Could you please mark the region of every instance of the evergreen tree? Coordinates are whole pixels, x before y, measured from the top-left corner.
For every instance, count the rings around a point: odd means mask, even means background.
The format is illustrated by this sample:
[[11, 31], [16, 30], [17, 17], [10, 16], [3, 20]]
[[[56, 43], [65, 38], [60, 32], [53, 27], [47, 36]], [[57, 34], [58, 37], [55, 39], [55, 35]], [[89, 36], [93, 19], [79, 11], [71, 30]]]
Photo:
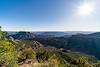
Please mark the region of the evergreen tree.
[[6, 31], [2, 31], [1, 29], [1, 25], [0, 28], [0, 40], [7, 40], [7, 35], [6, 37], [7, 33]]

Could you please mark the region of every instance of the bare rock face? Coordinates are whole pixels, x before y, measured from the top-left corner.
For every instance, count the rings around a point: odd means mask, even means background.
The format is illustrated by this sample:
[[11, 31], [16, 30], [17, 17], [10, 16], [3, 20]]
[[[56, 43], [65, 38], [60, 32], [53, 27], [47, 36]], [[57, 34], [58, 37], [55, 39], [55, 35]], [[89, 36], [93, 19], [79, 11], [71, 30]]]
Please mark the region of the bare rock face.
[[35, 48], [39, 48], [44, 46], [43, 45], [37, 41], [33, 41], [33, 44]]

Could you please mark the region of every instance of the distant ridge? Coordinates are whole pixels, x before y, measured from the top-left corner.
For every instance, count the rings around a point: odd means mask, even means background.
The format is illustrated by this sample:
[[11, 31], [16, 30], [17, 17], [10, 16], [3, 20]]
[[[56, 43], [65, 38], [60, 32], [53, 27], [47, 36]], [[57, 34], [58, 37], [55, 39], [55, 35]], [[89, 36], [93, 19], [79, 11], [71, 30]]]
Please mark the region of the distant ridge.
[[100, 37], [100, 32], [95, 32], [97, 33], [88, 34], [91, 36]]
[[15, 39], [21, 40], [34, 39], [35, 37], [32, 33], [28, 32], [20, 31], [22, 32], [19, 32], [13, 35], [9, 35], [11, 36]]

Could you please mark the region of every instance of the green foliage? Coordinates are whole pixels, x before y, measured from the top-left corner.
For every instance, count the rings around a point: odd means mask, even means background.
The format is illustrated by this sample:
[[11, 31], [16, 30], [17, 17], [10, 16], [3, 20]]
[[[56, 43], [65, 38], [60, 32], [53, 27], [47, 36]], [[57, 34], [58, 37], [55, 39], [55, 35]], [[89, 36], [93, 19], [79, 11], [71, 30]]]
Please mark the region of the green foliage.
[[38, 51], [36, 55], [36, 57], [39, 62], [48, 61], [49, 58], [52, 57], [53, 53], [49, 51], [47, 51], [43, 49], [42, 49]]
[[6, 38], [7, 32], [0, 31], [0, 40], [7, 40], [7, 36]]
[[88, 61], [88, 58], [83, 56], [81, 57], [77, 60], [76, 59], [76, 64], [80, 67], [93, 67], [92, 64], [91, 65]]
[[100, 61], [98, 61], [95, 65], [94, 63], [94, 67], [100, 67]]
[[17, 63], [17, 59], [15, 50], [13, 44], [9, 42], [4, 41], [0, 41], [0, 64], [3, 65], [7, 66], [8, 67], [18, 67]]
[[31, 49], [33, 48], [27, 48], [23, 51], [23, 55], [26, 56], [26, 59], [35, 59], [36, 55], [36, 53]]
[[79, 58], [76, 62], [80, 64], [83, 64], [87, 63], [88, 59], [89, 58], [83, 56]]
[[[19, 62], [20, 63], [24, 63], [25, 65], [25, 62], [29, 60], [31, 63], [26, 62], [28, 63], [26, 64], [34, 65], [34, 63], [41, 66], [37, 66], [39, 67], [100, 67], [100, 62], [94, 63], [92, 60], [94, 59], [88, 56], [83, 54], [70, 51], [68, 51], [64, 49], [60, 50], [62, 49], [55, 49], [47, 47], [41, 46], [37, 48], [34, 47], [36, 46], [32, 46], [32, 42], [31, 45], [27, 40], [27, 43], [26, 43], [22, 41], [18, 42], [19, 41], [12, 41], [8, 42], [7, 40], [0, 40], [0, 67], [4, 66], [7, 67], [18, 67]], [[37, 45], [38, 44], [39, 46], [38, 42], [37, 44], [34, 44]], [[34, 67], [36, 66], [31, 66]]]
[[17, 51], [18, 62], [22, 62], [24, 60], [29, 59], [33, 59], [33, 61], [36, 57], [36, 54], [34, 50], [31, 49], [33, 48], [24, 48], [23, 50], [19, 51]]

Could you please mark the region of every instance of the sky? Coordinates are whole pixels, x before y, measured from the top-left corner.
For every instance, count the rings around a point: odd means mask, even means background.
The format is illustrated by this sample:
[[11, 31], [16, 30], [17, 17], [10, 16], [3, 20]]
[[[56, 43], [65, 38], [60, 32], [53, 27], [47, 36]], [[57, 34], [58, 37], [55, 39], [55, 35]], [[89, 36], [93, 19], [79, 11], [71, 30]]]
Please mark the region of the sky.
[[8, 31], [100, 31], [100, 0], [0, 0], [0, 25], [1, 25], [3, 30]]

